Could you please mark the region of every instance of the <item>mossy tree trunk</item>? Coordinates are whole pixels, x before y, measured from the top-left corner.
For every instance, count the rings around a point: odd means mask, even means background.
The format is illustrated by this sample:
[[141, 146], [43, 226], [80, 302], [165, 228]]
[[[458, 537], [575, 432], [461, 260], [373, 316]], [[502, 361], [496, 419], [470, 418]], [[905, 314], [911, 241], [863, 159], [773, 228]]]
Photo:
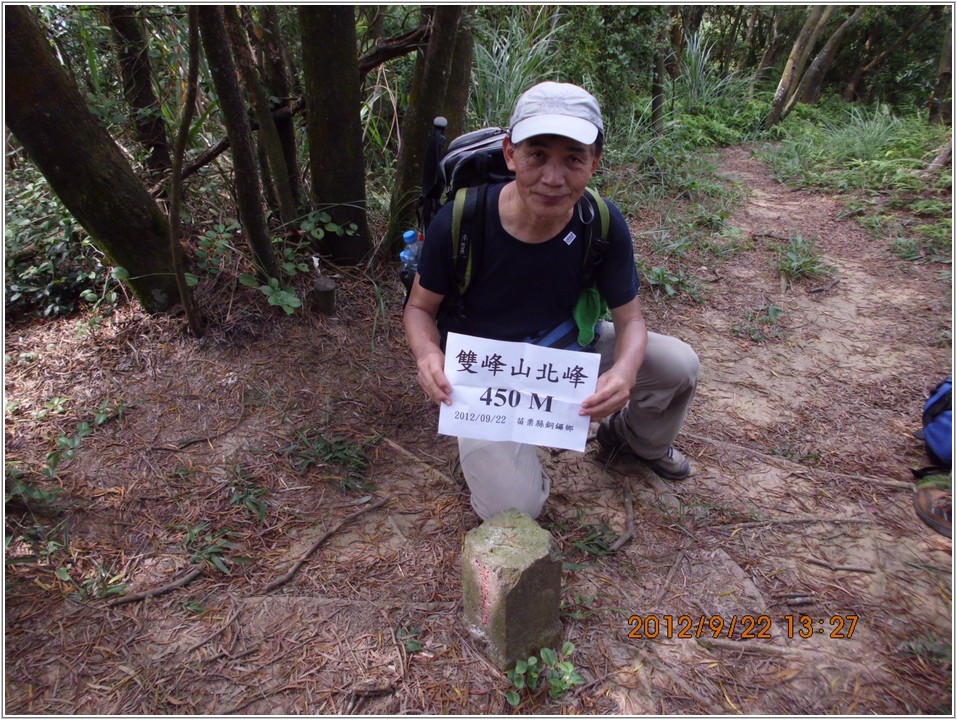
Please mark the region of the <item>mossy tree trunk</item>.
[[365, 172], [360, 117], [361, 96], [354, 10], [352, 6], [299, 6], [299, 12], [303, 51], [303, 63], [312, 201], [315, 209], [327, 212], [341, 229], [355, 223], [356, 230], [350, 234], [327, 230], [319, 246], [320, 253], [334, 262], [356, 265], [369, 255], [371, 248], [366, 212]]
[[200, 6], [198, 19], [203, 45], [222, 113], [233, 158], [238, 211], [257, 270], [264, 279], [279, 277], [265, 218], [260, 180], [249, 119], [238, 81], [236, 68], [228, 43], [222, 6]]
[[277, 128], [270, 109], [269, 99], [263, 87], [256, 69], [243, 24], [235, 6], [223, 6], [225, 26], [237, 68], [244, 84], [259, 128], [258, 132], [260, 144], [266, 157], [266, 165], [272, 179], [280, 215], [283, 225], [290, 226], [296, 221], [297, 209], [289, 183], [289, 178], [282, 146]]
[[129, 275], [127, 285], [144, 308], [152, 313], [170, 310], [179, 300], [169, 242], [168, 220], [134, 172], [118, 146], [90, 112], [74, 81], [58, 62], [32, 10], [26, 6], [5, 7], [5, 42], [6, 122], [52, 188], [111, 264], [125, 269]]
[[[268, 93], [283, 102], [290, 102], [296, 92], [290, 79], [292, 75], [287, 47], [282, 35], [278, 13], [275, 5], [257, 6], [259, 25], [262, 30], [261, 34], [250, 34], [259, 52], [257, 61]], [[303, 204], [303, 196], [300, 178], [298, 151], [295, 124], [292, 113], [274, 120], [283, 150], [290, 188], [296, 208], [301, 208]]]
[[848, 30], [857, 22], [866, 10], [866, 5], [857, 7], [849, 18], [844, 20], [834, 33], [830, 36], [822, 49], [805, 72], [784, 111], [784, 116], [790, 113], [797, 102], [812, 104], [818, 100], [822, 91], [823, 80], [832, 66], [838, 51]]
[[458, 57], [455, 51], [462, 18], [462, 6], [436, 6], [422, 12], [431, 14], [432, 29], [426, 50], [417, 55], [408, 105], [401, 127], [401, 144], [390, 206], [390, 218], [384, 248], [391, 249], [400, 245], [402, 231], [416, 224], [416, 203], [421, 190], [423, 166], [428, 139], [432, 130], [434, 117], [452, 112], [449, 100], [450, 79], [453, 75], [453, 61]]
[[117, 55], [122, 78], [124, 95], [130, 108], [138, 142], [149, 152], [146, 165], [153, 175], [171, 168], [170, 146], [165, 122], [157, 99], [152, 86], [151, 68], [146, 40], [135, 8], [127, 5], [112, 5], [105, 8], [117, 49]]
[[474, 53], [474, 40], [470, 25], [475, 9], [469, 6], [463, 6], [457, 29], [452, 59], [451, 71], [447, 88], [445, 117], [448, 121], [447, 132], [450, 139], [465, 133], [465, 121], [471, 87], [471, 76]]
[[764, 127], [770, 127], [780, 122], [785, 115], [785, 109], [794, 92], [803, 74], [807, 60], [819, 36], [834, 10], [833, 6], [816, 5], [811, 7], [809, 14], [793, 45], [780, 79], [767, 117], [764, 122]]

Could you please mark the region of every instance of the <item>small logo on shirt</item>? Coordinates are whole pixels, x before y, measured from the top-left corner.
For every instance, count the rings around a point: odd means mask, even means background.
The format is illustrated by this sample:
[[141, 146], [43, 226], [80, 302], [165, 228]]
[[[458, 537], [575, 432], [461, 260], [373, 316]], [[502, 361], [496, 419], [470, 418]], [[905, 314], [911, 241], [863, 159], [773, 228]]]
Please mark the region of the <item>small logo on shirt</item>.
[[576, 238], [576, 235], [573, 231], [568, 233], [563, 240], [569, 247], [573, 243]]

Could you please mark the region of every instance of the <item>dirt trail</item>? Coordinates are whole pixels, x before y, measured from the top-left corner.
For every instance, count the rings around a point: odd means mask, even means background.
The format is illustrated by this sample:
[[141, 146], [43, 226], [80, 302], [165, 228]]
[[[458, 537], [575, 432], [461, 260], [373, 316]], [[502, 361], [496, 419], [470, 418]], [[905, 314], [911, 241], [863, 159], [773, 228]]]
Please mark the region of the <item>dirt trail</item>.
[[[71, 529], [71, 572], [76, 578], [108, 566], [139, 592], [168, 583], [188, 570], [182, 546], [184, 527], [230, 528], [249, 565], [234, 565], [231, 577], [210, 570], [188, 585], [160, 597], [110, 608], [104, 600], [67, 601], [51, 567], [9, 566], [6, 606], [6, 712], [16, 714], [507, 713], [505, 677], [486, 662], [462, 628], [457, 562], [463, 535], [478, 524], [455, 477], [453, 441], [433, 435], [437, 416], [414, 384], [400, 330], [397, 292], [389, 296], [389, 318], [380, 317], [364, 284], [343, 277], [336, 319], [233, 320], [201, 344], [180, 337], [177, 321], [148, 319], [131, 309], [91, 336], [80, 335], [76, 321], [45, 324], [7, 334], [7, 396], [20, 404], [7, 416], [7, 458], [37, 466], [68, 425], [29, 421], [50, 397], [72, 397], [74, 410], [121, 397], [131, 404], [123, 419], [95, 431], [61, 473]], [[693, 457], [696, 475], [683, 483], [664, 482], [639, 466], [598, 453], [541, 452], [554, 483], [543, 521], [575, 568], [564, 573], [564, 632], [577, 648], [572, 660], [589, 682], [558, 703], [544, 697], [522, 706], [525, 712], [611, 714], [781, 714], [950, 712], [952, 547], [915, 518], [908, 468], [921, 464], [920, 447], [911, 436], [925, 389], [950, 367], [950, 349], [934, 343], [950, 326], [949, 287], [933, 268], [902, 263], [860, 229], [833, 198], [776, 184], [745, 148], [724, 151], [720, 170], [747, 198], [728, 220], [750, 249], [704, 266], [705, 302], [644, 303], [650, 326], [686, 339], [699, 351], [704, 375], [681, 447]], [[288, 583], [273, 591], [266, 588], [321, 537], [369, 501], [336, 486], [329, 466], [297, 470], [288, 450], [304, 427], [321, 428], [327, 435], [375, 439], [370, 479], [390, 504], [357, 517], [329, 537]], [[783, 286], [772, 266], [773, 246], [796, 234], [815, 240], [840, 280]], [[595, 555], [594, 533], [623, 533], [628, 524], [625, 486], [634, 494], [634, 538], [617, 554]], [[262, 523], [231, 501], [243, 486], [269, 487], [267, 517]], [[773, 338], [756, 344], [747, 334], [755, 310], [772, 304], [781, 310]], [[771, 637], [743, 639], [749, 616]], [[701, 618], [723, 622], [719, 639], [696, 625]]]

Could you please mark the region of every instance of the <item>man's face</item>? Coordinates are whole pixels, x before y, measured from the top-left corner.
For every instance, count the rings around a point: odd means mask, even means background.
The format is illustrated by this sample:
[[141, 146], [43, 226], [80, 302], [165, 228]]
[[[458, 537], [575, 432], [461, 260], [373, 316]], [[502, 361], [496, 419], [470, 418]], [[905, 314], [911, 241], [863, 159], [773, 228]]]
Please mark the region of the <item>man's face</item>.
[[504, 153], [507, 165], [516, 175], [516, 186], [520, 197], [530, 212], [538, 216], [559, 218], [567, 216], [583, 193], [587, 184], [596, 170], [600, 159], [593, 146], [584, 145], [566, 137], [555, 135], [539, 135], [527, 139], [516, 145], [506, 138], [504, 145]]

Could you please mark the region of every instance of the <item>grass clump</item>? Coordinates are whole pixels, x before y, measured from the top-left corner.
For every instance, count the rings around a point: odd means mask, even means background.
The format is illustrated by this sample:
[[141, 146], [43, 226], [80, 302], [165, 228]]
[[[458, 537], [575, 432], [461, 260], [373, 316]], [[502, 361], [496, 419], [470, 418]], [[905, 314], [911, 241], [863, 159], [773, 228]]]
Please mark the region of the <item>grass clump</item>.
[[790, 239], [787, 243], [775, 247], [775, 269], [790, 281], [803, 278], [812, 279], [831, 275], [834, 271], [834, 267], [824, 262], [813, 240], [805, 239], [799, 235]]
[[731, 328], [732, 334], [741, 337], [748, 337], [753, 342], [759, 344], [772, 339], [783, 339], [783, 333], [778, 323], [784, 312], [783, 310], [772, 303], [765, 305], [750, 311], [746, 315], [744, 325], [736, 325]]
[[366, 448], [375, 443], [380, 436], [361, 442], [357, 442], [339, 437], [326, 437], [321, 431], [314, 429], [306, 429], [298, 432], [295, 441], [280, 452], [289, 457], [297, 471], [304, 472], [313, 467], [327, 469], [329, 479], [336, 480], [345, 490], [362, 491], [373, 489], [374, 485], [365, 478], [369, 463]]

